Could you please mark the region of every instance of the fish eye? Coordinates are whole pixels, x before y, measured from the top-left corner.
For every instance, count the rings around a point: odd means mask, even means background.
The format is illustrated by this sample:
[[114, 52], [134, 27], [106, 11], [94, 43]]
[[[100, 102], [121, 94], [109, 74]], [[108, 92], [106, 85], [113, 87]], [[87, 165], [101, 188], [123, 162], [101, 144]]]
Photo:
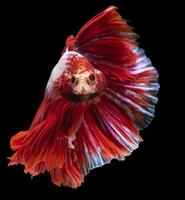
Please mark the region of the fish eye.
[[71, 82], [73, 85], [76, 81], [76, 77], [73, 75], [71, 78]]
[[92, 81], [95, 81], [95, 77], [94, 73], [92, 73], [89, 75], [89, 79]]

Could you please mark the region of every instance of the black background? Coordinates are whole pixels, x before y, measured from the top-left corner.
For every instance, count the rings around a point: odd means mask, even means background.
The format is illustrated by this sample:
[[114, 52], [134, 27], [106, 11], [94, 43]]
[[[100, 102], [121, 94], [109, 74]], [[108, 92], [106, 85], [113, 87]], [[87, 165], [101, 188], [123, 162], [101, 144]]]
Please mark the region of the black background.
[[[166, 195], [172, 192], [171, 188], [172, 182], [172, 174], [167, 171], [167, 161], [169, 157], [166, 146], [167, 140], [171, 133], [166, 130], [164, 119], [165, 105], [165, 87], [166, 65], [168, 44], [168, 34], [167, 34], [169, 14], [169, 3], [162, 6], [161, 1], [155, 0], [146, 1], [142, 0], [138, 1], [130, 0], [103, 0], [76, 1], [66, 0], [39, 3], [30, 1], [20, 2], [7, 2], [1, 6], [1, 35], [1, 48], [3, 51], [1, 55], [1, 93], [0, 149], [0, 193], [12, 194], [21, 196], [28, 195], [32, 195], [36, 196], [39, 194], [43, 196], [52, 195], [58, 195], [62, 199], [66, 199], [73, 196], [95, 194], [112, 195], [116, 197], [127, 198], [131, 198], [135, 197], [148, 199], [161, 197], [161, 194]], [[119, 7], [119, 11], [122, 15], [140, 36], [139, 41], [140, 47], [144, 48], [147, 56], [151, 59], [153, 64], [159, 70], [161, 88], [159, 94], [159, 101], [156, 108], [156, 116], [151, 125], [141, 132], [144, 141], [135, 152], [123, 162], [113, 160], [110, 164], [92, 171], [85, 179], [85, 183], [76, 190], [64, 187], [60, 188], [52, 184], [47, 173], [34, 177], [32, 181], [29, 174], [24, 174], [22, 166], [7, 167], [8, 162], [7, 157], [11, 156], [12, 152], [9, 147], [9, 141], [11, 137], [21, 130], [27, 130], [36, 111], [41, 102], [46, 84], [52, 69], [60, 57], [60, 53], [64, 46], [66, 37], [70, 34], [76, 34], [83, 24], [89, 19], [110, 5], [115, 5]], [[168, 63], [168, 71], [170, 66]]]

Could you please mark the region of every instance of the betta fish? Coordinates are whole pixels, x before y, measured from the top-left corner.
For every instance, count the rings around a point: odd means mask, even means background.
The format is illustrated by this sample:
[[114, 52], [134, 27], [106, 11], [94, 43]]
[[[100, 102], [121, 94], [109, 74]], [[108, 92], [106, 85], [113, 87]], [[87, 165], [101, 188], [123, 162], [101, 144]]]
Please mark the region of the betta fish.
[[11, 138], [10, 143], [12, 150], [16, 152], [10, 157], [9, 165], [21, 164], [24, 165], [24, 172], [35, 176], [46, 171], [50, 173], [52, 183], [59, 186], [65, 186], [76, 188], [84, 181], [84, 176], [88, 174], [94, 168], [100, 167], [114, 159], [123, 160], [134, 151], [142, 140], [139, 131], [149, 125], [154, 116], [155, 105], [158, 99], [157, 94], [159, 89], [158, 78], [158, 72], [152, 65], [150, 59], [146, 57], [144, 50], [138, 47], [137, 40], [137, 36], [133, 30], [119, 14], [116, 7], [111, 6], [88, 21], [80, 30], [76, 36], [70, 35], [67, 39], [59, 61], [53, 69], [46, 87], [43, 100], [34, 118], [29, 130], [20, 132]]

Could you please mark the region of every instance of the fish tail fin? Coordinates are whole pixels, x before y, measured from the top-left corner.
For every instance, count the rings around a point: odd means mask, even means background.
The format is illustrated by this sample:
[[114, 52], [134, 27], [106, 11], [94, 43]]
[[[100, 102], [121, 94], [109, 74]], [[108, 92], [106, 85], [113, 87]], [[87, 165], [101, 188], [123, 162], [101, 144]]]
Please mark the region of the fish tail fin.
[[137, 46], [137, 36], [133, 31], [133, 30], [119, 14], [114, 6], [111, 6], [91, 19], [82, 27], [75, 38], [69, 36], [68, 43], [74, 45], [75, 50], [85, 56], [93, 65], [96, 68], [103, 72], [106, 78], [106, 95], [118, 106], [123, 108], [124, 112], [126, 112], [137, 127], [140, 130], [149, 125], [154, 116], [155, 105], [157, 102], [157, 93], [159, 89], [158, 78], [158, 72], [147, 57], [142, 49]]

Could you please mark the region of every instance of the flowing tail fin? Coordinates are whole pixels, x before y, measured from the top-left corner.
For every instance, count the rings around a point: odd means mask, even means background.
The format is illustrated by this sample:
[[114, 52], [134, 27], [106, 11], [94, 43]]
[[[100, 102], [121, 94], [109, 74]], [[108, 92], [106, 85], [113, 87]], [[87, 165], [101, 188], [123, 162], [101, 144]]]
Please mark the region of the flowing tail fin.
[[150, 59], [147, 58], [143, 50], [138, 47], [136, 42], [137, 36], [126, 22], [117, 12], [115, 6], [111, 6], [97, 15], [90, 20], [81, 28], [76, 37], [69, 36], [67, 42], [67, 46], [80, 53], [89, 59], [95, 67], [102, 71], [106, 75], [107, 85], [105, 95], [110, 98], [115, 105], [127, 113], [127, 114], [137, 127], [138, 129], [142, 129], [150, 123], [154, 116], [154, 111], [157, 100], [157, 93], [159, 89], [158, 78], [158, 72], [152, 65]]

